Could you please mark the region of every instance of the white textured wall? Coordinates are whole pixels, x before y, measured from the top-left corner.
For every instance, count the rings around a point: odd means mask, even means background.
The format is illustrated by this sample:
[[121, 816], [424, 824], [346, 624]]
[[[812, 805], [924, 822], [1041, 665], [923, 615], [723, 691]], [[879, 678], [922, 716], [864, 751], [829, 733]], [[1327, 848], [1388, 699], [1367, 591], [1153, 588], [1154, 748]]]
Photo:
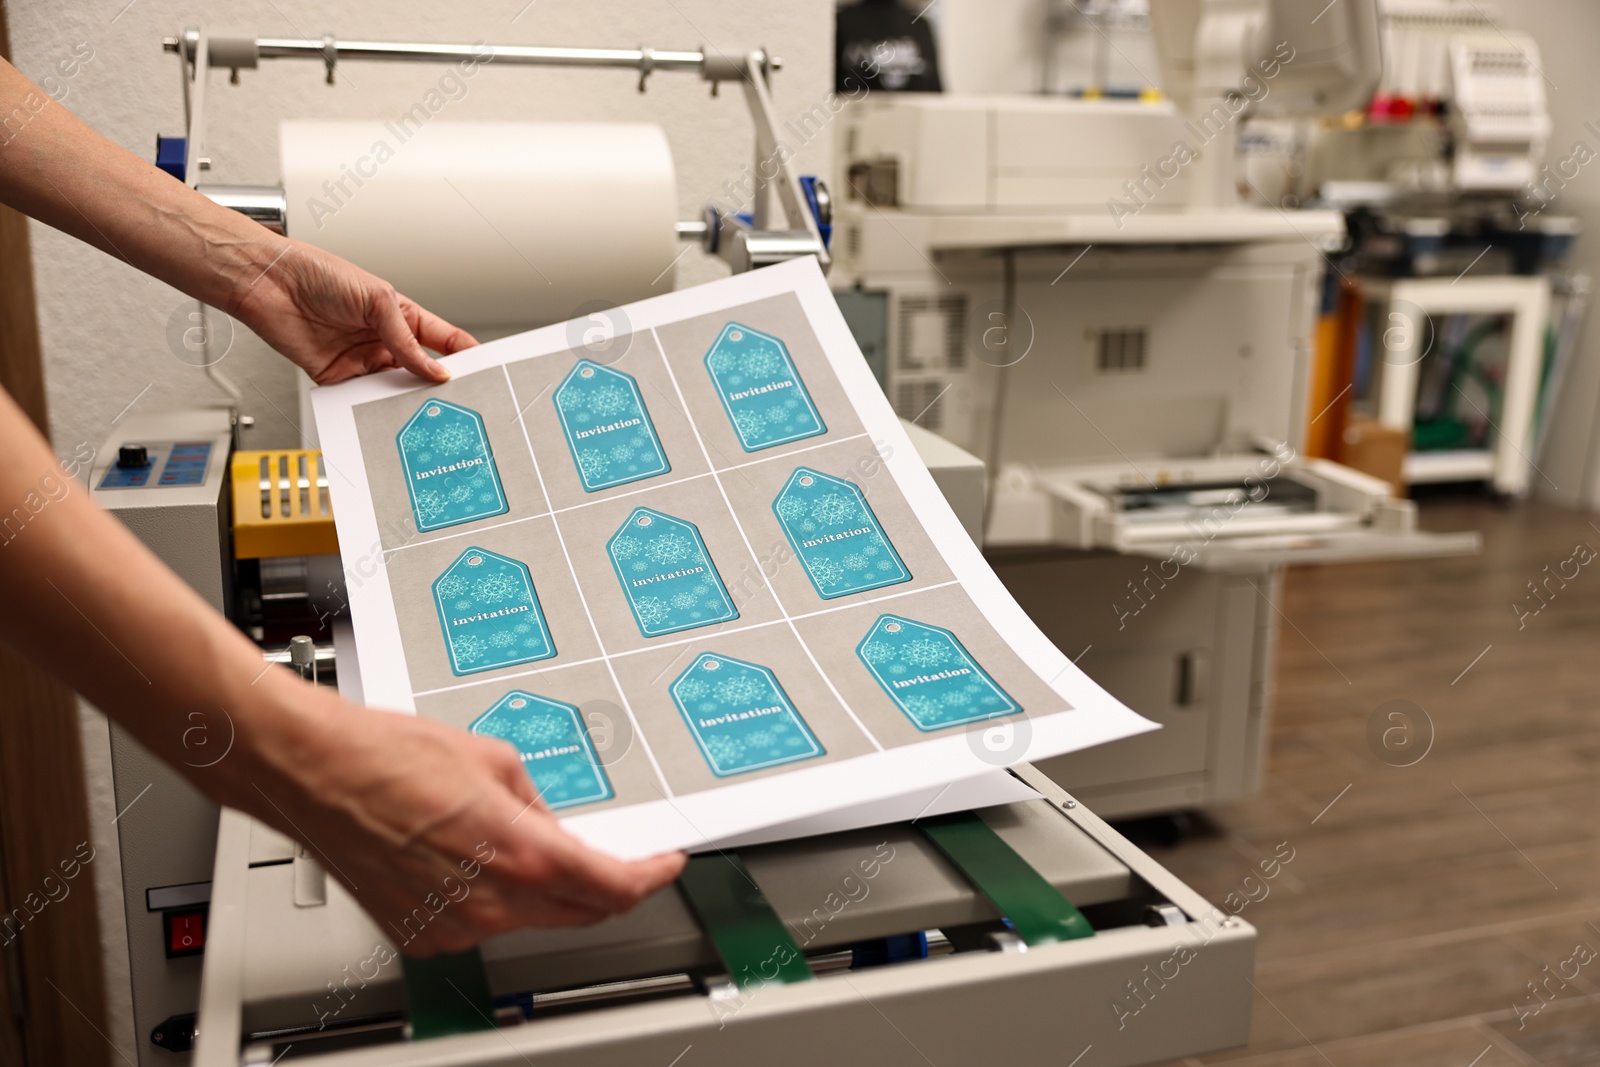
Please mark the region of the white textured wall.
[[[183, 118], [178, 59], [161, 51], [160, 39], [190, 25], [262, 36], [435, 41], [674, 49], [737, 52], [768, 45], [785, 63], [773, 82], [779, 120], [800, 116], [823, 98], [832, 85], [832, 6], [824, 0], [751, 0], [737, 5], [706, 0], [641, 0], [604, 4], [564, 0], [387, 0], [331, 4], [307, 0], [239, 0], [210, 5], [174, 0], [10, 0], [8, 7], [15, 64], [46, 87], [101, 134], [146, 158], [152, 158], [156, 133], [182, 134]], [[118, 261], [37, 224], [33, 229], [35, 272], [53, 432], [58, 451], [69, 454], [80, 441], [98, 446], [130, 403], [141, 413], [218, 396], [203, 374], [169, 351], [165, 326], [181, 295]], [[751, 130], [742, 92], [725, 90], [716, 100], [695, 76], [657, 73], [642, 96], [629, 72], [558, 72], [489, 65], [471, 80], [467, 97], [447, 105], [434, 122], [535, 119], [660, 122], [674, 148], [683, 218], [695, 218], [706, 199], [730, 200], [723, 188], [752, 156]], [[210, 180], [222, 183], [277, 182], [277, 123], [288, 117], [393, 118], [436, 82], [443, 69], [436, 66], [351, 64], [338, 86], [326, 86], [319, 64], [279, 60], [243, 74], [240, 87], [214, 75], [209, 107]], [[130, 1018], [115, 847], [105, 832], [113, 813], [103, 720], [85, 711], [85, 734], [104, 923], [114, 1044], [130, 1052], [136, 1043]], [[245, 392], [244, 412], [257, 419], [247, 443], [265, 448], [297, 443], [297, 371], [250, 335], [240, 338], [220, 366]], [[801, 172], [828, 174], [832, 131], [798, 149]], [[679, 285], [708, 280], [726, 271], [694, 249], [678, 264]], [[93, 56], [65, 78], [57, 64], [88, 51]]]

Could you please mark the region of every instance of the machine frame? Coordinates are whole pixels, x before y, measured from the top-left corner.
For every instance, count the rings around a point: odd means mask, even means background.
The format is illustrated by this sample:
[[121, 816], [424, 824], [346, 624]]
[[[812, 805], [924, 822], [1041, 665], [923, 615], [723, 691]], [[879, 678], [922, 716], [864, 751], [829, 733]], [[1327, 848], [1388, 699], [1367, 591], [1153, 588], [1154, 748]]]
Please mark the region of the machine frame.
[[[966, 952], [862, 970], [833, 969], [810, 982], [760, 987], [729, 1008], [730, 990], [712, 977], [675, 985], [676, 994], [542, 1017], [538, 1001], [528, 1022], [509, 1012], [492, 1032], [309, 1055], [301, 1062], [329, 1067], [572, 1065], [606, 1062], [671, 1063], [690, 1047], [718, 1062], [875, 1064], [913, 1058], [920, 1049], [936, 1049], [939, 1064], [992, 1063], [998, 1043], [1009, 1062], [1063, 1064], [1094, 1049], [1096, 1064], [1125, 1067], [1242, 1044], [1248, 1036], [1256, 932], [1249, 924], [1210, 905], [1034, 768], [1014, 770], [1042, 799], [993, 811], [985, 817], [1016, 847], [1037, 856], [1057, 848], [1084, 856], [1081, 871], [1059, 875], [1098, 902], [1096, 937], [1028, 948], [1002, 933], [980, 948], [951, 930]], [[224, 812], [219, 833], [211, 927], [194, 1063], [208, 1067], [271, 1063], [300, 1038], [287, 1030], [240, 1046], [240, 1034], [263, 1013], [256, 1001], [313, 1004], [344, 957], [320, 942], [329, 920], [298, 904], [289, 865], [263, 866], [259, 830], [246, 815]], [[781, 916], [793, 930], [805, 920], [804, 904], [871, 839], [883, 836], [898, 850], [917, 850], [920, 836], [913, 826], [897, 826], [742, 851], [755, 877], [815, 880], [816, 886], [774, 882], [767, 887]], [[992, 906], [966, 889], [920, 873], [918, 899], [896, 893], [856, 924], [918, 923], [938, 914], [978, 923], [998, 918]], [[659, 958], [698, 936], [664, 905], [647, 918], [657, 937], [609, 961], [626, 969], [626, 955]], [[535, 965], [508, 959], [490, 943], [485, 952], [495, 993], [515, 993], [518, 973]], [[360, 989], [367, 1007], [396, 1004], [397, 978]], [[559, 939], [550, 952], [573, 952], [577, 942], [605, 943], [609, 923]], [[365, 922], [350, 900], [329, 884], [334, 923]], [[286, 945], [271, 960], [253, 959], [246, 946], [272, 940]]]

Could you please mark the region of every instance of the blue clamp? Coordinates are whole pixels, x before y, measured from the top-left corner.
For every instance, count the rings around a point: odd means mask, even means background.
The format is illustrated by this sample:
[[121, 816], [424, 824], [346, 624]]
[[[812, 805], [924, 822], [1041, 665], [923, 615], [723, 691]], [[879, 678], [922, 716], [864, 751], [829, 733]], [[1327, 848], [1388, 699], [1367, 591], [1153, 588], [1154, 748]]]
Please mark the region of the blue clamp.
[[169, 137], [158, 135], [157, 140], [155, 166], [180, 181], [185, 181], [187, 150], [187, 137]]
[[824, 221], [819, 205], [816, 188], [818, 179], [813, 175], [805, 175], [800, 177], [801, 186], [806, 200], [807, 206], [818, 226], [820, 236], [825, 249], [829, 248], [831, 244], [832, 224]]
[[[831, 247], [832, 224], [823, 221], [816, 190], [818, 179], [815, 175], [806, 175], [799, 178], [807, 207], [818, 227], [820, 237], [825, 249]], [[741, 212], [732, 216], [747, 227], [753, 227], [753, 215], [749, 212]]]

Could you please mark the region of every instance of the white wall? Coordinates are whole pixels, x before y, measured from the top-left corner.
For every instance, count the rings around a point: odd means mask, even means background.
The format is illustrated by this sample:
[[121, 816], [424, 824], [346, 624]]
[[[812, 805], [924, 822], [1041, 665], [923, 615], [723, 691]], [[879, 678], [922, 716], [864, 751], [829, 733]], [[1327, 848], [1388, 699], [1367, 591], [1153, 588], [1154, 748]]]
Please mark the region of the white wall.
[[[607, 4], [562, 0], [494, 0], [449, 4], [431, 0], [363, 0], [334, 6], [314, 0], [233, 0], [225, 5], [166, 0], [13, 0], [7, 5], [15, 65], [37, 80], [57, 77], [47, 88], [97, 131], [145, 158], [153, 157], [156, 133], [182, 134], [183, 118], [178, 59], [161, 51], [160, 40], [187, 25], [279, 37], [408, 40], [673, 49], [736, 52], [767, 45], [785, 62], [773, 85], [779, 121], [808, 112], [832, 87], [832, 6], [823, 0], [801, 3], [755, 0], [735, 6], [713, 0], [644, 0]], [[98, 448], [126, 407], [146, 412], [219, 396], [201, 372], [174, 357], [166, 339], [167, 320], [182, 299], [176, 291], [97, 251], [35, 223], [34, 264], [54, 443], [69, 455], [80, 441]], [[722, 188], [754, 154], [743, 93], [727, 90], [714, 100], [696, 76], [657, 73], [642, 96], [629, 72], [562, 72], [496, 67], [491, 62], [470, 83], [470, 94], [447, 108], [450, 121], [541, 119], [660, 122], [676, 155], [682, 218], [695, 218], [706, 199], [729, 200]], [[349, 65], [338, 86], [326, 86], [319, 64], [280, 60], [243, 74], [240, 87], [214, 75], [209, 103], [211, 180], [222, 183], [276, 183], [278, 122], [289, 117], [391, 118], [437, 81], [442, 68], [418, 65]], [[116, 851], [108, 830], [113, 810], [103, 719], [84, 713], [112, 1014], [112, 1041], [126, 1051], [136, 1044], [130, 1015]], [[244, 412], [257, 420], [246, 445], [268, 447], [298, 444], [296, 370], [251, 335], [241, 337], [219, 367], [244, 388]], [[695, 249], [679, 261], [679, 285], [707, 280], [726, 271]], [[799, 149], [801, 173], [829, 173], [831, 131]], [[93, 53], [70, 78], [56, 64], [73, 56]]]

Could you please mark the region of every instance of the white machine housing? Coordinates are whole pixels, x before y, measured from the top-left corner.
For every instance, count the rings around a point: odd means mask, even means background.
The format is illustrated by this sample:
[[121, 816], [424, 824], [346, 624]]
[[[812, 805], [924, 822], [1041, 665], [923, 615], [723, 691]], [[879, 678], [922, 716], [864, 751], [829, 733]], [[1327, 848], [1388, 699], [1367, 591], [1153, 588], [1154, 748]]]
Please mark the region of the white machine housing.
[[1531, 36], [1519, 33], [1489, 32], [1457, 35], [1450, 40], [1449, 51], [1453, 100], [1449, 125], [1456, 138], [1452, 181], [1460, 192], [1514, 193], [1535, 184], [1551, 130], [1537, 44]]
[[[169, 955], [163, 916], [169, 913], [194, 913], [208, 903], [219, 808], [121, 728], [111, 724], [110, 751], [117, 817], [115, 827], [119, 848], [136, 1032], [143, 1038], [170, 1016], [193, 1011], [199, 995], [201, 958]], [[91, 499], [115, 515], [219, 612], [230, 612], [232, 559], [229, 463], [233, 445], [232, 418], [227, 408], [202, 408], [155, 414], [135, 413], [123, 417], [100, 450], [89, 480]], [[197, 481], [192, 484], [159, 484], [173, 442], [205, 443], [211, 449]], [[124, 445], [145, 447], [156, 461], [145, 485], [106, 485]], [[150, 1046], [150, 1062], [169, 1053]]]

